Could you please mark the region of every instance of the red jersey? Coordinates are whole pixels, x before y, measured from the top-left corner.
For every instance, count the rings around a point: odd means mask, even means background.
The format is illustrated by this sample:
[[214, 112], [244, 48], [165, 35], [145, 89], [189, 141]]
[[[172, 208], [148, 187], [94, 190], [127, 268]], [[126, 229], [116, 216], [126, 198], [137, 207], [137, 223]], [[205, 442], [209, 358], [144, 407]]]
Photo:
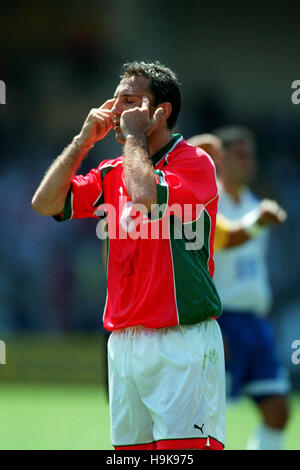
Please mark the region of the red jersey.
[[59, 221], [77, 218], [107, 216], [108, 244], [107, 273], [107, 297], [104, 312], [104, 327], [111, 331], [117, 329], [140, 325], [151, 328], [159, 328], [182, 324], [192, 324], [200, 322], [210, 317], [217, 317], [221, 314], [222, 306], [212, 278], [214, 269], [213, 254], [213, 243], [217, 210], [218, 196], [214, 164], [211, 159], [203, 150], [187, 144], [179, 134], [175, 134], [167, 145], [152, 157], [157, 189], [157, 205], [148, 216], [136, 210], [131, 201], [126, 188], [123, 169], [123, 156], [118, 158], [101, 162], [97, 169], [92, 169], [86, 176], [80, 175], [73, 177], [63, 212], [54, 218]]

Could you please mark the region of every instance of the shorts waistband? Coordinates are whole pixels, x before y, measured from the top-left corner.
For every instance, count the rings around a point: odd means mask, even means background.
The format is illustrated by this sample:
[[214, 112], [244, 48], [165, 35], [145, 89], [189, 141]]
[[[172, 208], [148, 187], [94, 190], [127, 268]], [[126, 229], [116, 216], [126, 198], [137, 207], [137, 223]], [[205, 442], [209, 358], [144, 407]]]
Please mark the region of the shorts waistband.
[[161, 333], [172, 330], [179, 329], [185, 329], [191, 327], [195, 327], [199, 326], [204, 325], [211, 321], [216, 321], [216, 318], [212, 317], [198, 323], [192, 324], [183, 324], [185, 325], [178, 324], [170, 326], [168, 326], [160, 328], [154, 328], [148, 327], [141, 325], [132, 326], [124, 328], [117, 329], [112, 331], [112, 333], [117, 334], [122, 334], [124, 333], [133, 334], [141, 332], [161, 332]]

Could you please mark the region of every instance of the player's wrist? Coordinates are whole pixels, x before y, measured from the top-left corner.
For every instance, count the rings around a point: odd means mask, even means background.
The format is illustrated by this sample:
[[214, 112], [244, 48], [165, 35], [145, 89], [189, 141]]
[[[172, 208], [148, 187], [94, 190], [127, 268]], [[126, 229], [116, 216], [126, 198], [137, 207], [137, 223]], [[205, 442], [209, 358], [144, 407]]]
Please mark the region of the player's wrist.
[[242, 227], [249, 237], [253, 237], [257, 235], [262, 232], [265, 228], [263, 224], [261, 224], [259, 220], [261, 213], [260, 208], [258, 207], [244, 215], [241, 220]]
[[148, 146], [147, 135], [142, 131], [133, 131], [135, 132], [130, 132], [126, 134], [125, 135], [125, 141], [135, 146], [137, 146], [143, 148], [148, 148]]
[[73, 141], [72, 141], [77, 147], [78, 148], [88, 150], [94, 146], [94, 142], [92, 142], [86, 139], [80, 135], [76, 135], [73, 139]]
[[147, 138], [145, 132], [136, 130], [129, 130], [124, 132], [124, 136], [126, 140], [134, 140], [140, 142], [146, 142], [147, 140]]
[[148, 148], [147, 137], [143, 132], [132, 132], [124, 135], [126, 144], [134, 147], [137, 148], [147, 149]]

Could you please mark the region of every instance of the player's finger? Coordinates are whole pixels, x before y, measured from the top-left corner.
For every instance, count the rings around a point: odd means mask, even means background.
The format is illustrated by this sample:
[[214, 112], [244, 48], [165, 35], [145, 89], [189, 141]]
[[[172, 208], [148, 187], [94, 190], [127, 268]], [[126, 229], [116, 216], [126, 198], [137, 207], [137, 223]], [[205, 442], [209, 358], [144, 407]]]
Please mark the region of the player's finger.
[[93, 120], [98, 122], [99, 123], [105, 122], [105, 126], [108, 127], [112, 126], [112, 116], [107, 111], [101, 110], [95, 110], [92, 114], [92, 116], [91, 116]]
[[144, 109], [148, 109], [149, 111], [149, 100], [147, 96], [142, 96], [142, 103], [141, 108]]
[[108, 119], [111, 119], [112, 115], [110, 110], [104, 109], [103, 110], [97, 109], [99, 110], [95, 110], [93, 114], [96, 115], [101, 116]]
[[99, 109], [105, 109], [110, 110], [115, 102], [116, 100], [116, 98], [113, 98], [108, 100], [100, 106]]
[[102, 116], [100, 116], [96, 114], [95, 113], [92, 117], [93, 121], [99, 124], [100, 126], [106, 130], [108, 130], [111, 126], [112, 125], [110, 121], [110, 124], [107, 119], [106, 119]]
[[112, 117], [112, 114], [110, 110], [106, 109], [93, 108], [90, 112], [89, 115], [89, 119], [93, 119], [96, 116], [101, 117], [101, 116], [105, 119], [109, 121], [111, 121]]

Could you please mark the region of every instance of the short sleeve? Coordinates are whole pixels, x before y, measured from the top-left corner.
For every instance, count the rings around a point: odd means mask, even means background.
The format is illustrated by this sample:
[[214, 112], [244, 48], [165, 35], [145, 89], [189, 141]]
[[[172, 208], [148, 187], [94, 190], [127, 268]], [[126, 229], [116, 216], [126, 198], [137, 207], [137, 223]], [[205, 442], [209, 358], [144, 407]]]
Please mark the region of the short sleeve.
[[97, 206], [102, 203], [103, 196], [103, 192], [100, 169], [92, 169], [86, 176], [80, 175], [73, 177], [69, 191], [67, 195], [63, 211], [62, 213], [54, 216], [55, 220], [59, 222], [77, 218], [98, 217], [95, 213]]
[[179, 156], [161, 169], [154, 169], [157, 192], [157, 206], [155, 212], [161, 217], [168, 211], [169, 215], [173, 214], [178, 216], [185, 222], [189, 222], [195, 220], [199, 215], [204, 207], [217, 196], [217, 188], [215, 170], [214, 164], [206, 154], [193, 152], [191, 155], [181, 157]]

